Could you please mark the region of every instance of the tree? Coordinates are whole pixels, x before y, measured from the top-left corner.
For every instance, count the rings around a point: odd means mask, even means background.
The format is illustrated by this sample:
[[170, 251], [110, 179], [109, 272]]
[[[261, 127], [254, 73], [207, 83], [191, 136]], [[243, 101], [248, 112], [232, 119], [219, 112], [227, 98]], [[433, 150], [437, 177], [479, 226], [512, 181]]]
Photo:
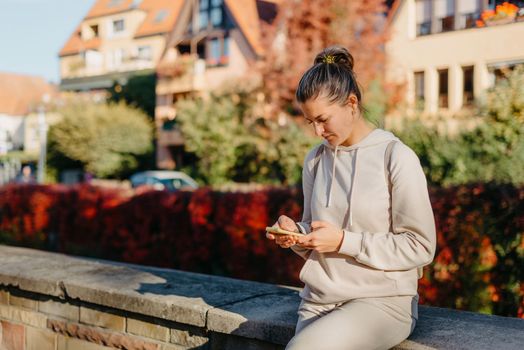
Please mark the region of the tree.
[[355, 60], [355, 70], [358, 79], [366, 91], [371, 82], [381, 78], [385, 60], [384, 45], [387, 39], [388, 25], [385, 17], [386, 7], [383, 0], [356, 1], [338, 0], [283, 0], [279, 6], [277, 17], [271, 26], [265, 30], [267, 34], [265, 38], [267, 53], [262, 69], [266, 93], [274, 111], [291, 110], [295, 90], [301, 76], [313, 62], [315, 55], [324, 48], [335, 44], [339, 44], [349, 49]]
[[154, 118], [156, 99], [155, 89], [156, 85], [156, 77], [154, 73], [149, 74], [141, 74], [130, 77], [127, 83], [122, 86], [115, 82], [109, 92], [108, 102], [118, 102], [123, 101], [128, 105], [142, 110], [152, 119]]
[[122, 103], [109, 105], [77, 103], [65, 107], [58, 112], [64, 116], [62, 120], [50, 128], [49, 135], [49, 162], [51, 166], [62, 170], [69, 167], [79, 167], [99, 177], [120, 177], [128, 173], [137, 167], [137, 158], [150, 150], [153, 133], [153, 127], [147, 116], [139, 110], [129, 107]]
[[185, 169], [196, 178], [208, 184], [216, 185], [232, 182], [247, 182], [295, 184], [300, 180], [302, 163], [307, 150], [316, 140], [304, 133], [291, 119], [284, 124], [263, 118], [263, 107], [259, 85], [246, 83], [245, 79], [242, 83], [234, 83], [215, 92], [207, 99], [186, 100], [178, 103], [176, 120], [184, 136], [186, 150], [195, 154], [198, 159], [194, 170]]

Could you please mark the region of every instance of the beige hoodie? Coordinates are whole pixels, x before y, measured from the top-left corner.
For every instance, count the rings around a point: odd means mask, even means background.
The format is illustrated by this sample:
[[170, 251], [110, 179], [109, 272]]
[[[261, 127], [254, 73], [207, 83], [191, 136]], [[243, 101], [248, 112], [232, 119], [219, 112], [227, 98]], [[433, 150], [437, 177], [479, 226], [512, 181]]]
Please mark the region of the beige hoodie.
[[[318, 303], [337, 303], [356, 298], [409, 295], [417, 295], [418, 268], [428, 264], [433, 260], [436, 242], [435, 224], [425, 177], [418, 158], [412, 150], [397, 139], [392, 133], [376, 128], [359, 143], [348, 147], [342, 146], [333, 147], [326, 142], [314, 178], [313, 169], [318, 146], [311, 150], [306, 157], [303, 170], [304, 209], [302, 221], [297, 223], [302, 233], [309, 233], [311, 221], [322, 220], [342, 228], [344, 233], [343, 239], [339, 252], [320, 253], [297, 246], [291, 248], [306, 260], [299, 277], [306, 284], [300, 296], [306, 300]], [[392, 147], [389, 170], [389, 178], [392, 184], [390, 204], [385, 157], [386, 147], [393, 140], [397, 140]]]

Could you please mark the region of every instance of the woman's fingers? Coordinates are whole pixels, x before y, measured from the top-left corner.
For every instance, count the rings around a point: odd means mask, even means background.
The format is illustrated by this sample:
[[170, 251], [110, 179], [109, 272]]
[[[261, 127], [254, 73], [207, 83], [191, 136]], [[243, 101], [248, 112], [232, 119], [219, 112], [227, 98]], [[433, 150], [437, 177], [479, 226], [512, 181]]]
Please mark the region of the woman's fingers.
[[314, 245], [316, 238], [316, 237], [315, 233], [310, 233], [310, 234], [302, 236], [297, 239], [297, 243], [302, 247], [307, 248], [314, 248], [315, 245]]
[[295, 232], [297, 228], [295, 222], [290, 218], [284, 215], [281, 215], [278, 220], [278, 223], [279, 227], [285, 230], [291, 231]]
[[311, 225], [311, 229], [314, 230], [326, 227], [328, 227], [329, 224], [327, 222], [323, 221], [312, 221], [310, 227]]

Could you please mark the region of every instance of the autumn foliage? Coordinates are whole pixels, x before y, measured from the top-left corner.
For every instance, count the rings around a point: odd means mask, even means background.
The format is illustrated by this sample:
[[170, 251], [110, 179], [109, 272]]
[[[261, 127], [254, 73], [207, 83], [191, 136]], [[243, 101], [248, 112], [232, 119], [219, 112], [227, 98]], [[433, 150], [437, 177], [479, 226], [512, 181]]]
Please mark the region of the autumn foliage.
[[263, 71], [264, 85], [269, 101], [276, 111], [286, 110], [292, 104], [295, 90], [302, 75], [312, 64], [316, 55], [324, 48], [337, 44], [348, 48], [355, 60], [355, 70], [358, 80], [363, 86], [365, 90], [374, 79], [379, 79], [383, 76], [385, 60], [384, 46], [388, 37], [388, 22], [386, 16], [386, 6], [383, 0], [356, 1], [338, 0], [284, 0], [279, 3], [277, 16], [270, 27], [264, 28], [266, 49]]
[[[303, 260], [289, 250], [279, 248], [264, 236], [264, 226], [273, 223], [280, 214], [286, 214], [298, 220], [301, 212], [301, 191], [296, 188], [272, 188], [249, 192], [218, 192], [205, 188], [192, 192], [180, 192], [172, 193], [156, 191], [134, 194], [84, 185], [75, 187], [54, 186], [19, 185], [0, 188], [0, 241], [10, 244], [27, 246], [74, 254], [173, 268], [267, 282], [300, 286], [298, 276]], [[424, 277], [419, 281], [421, 302], [425, 304], [492, 313], [501, 315], [524, 317], [524, 189], [506, 185], [481, 184], [430, 190], [438, 234], [438, 247], [434, 262], [425, 269]]]

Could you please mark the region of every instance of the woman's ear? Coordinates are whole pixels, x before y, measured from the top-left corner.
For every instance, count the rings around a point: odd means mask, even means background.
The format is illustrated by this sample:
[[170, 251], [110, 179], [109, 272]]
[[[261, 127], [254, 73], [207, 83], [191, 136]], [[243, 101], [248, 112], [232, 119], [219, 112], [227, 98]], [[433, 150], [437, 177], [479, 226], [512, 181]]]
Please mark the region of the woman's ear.
[[359, 103], [358, 99], [354, 94], [350, 94], [348, 97], [347, 103], [352, 109], [355, 113], [358, 109], [358, 103]]

